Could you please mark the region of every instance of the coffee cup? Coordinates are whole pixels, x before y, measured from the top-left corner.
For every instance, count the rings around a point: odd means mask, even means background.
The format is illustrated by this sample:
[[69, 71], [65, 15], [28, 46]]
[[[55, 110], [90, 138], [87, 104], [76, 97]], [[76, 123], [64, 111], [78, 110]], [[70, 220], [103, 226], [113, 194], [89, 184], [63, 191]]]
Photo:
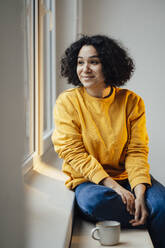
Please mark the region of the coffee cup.
[[[91, 233], [91, 237], [94, 239], [99, 241], [101, 245], [109, 246], [111, 245], [115, 245], [119, 243], [120, 235], [120, 223], [116, 221], [106, 220], [108, 221], [104, 221], [98, 222], [96, 223], [96, 227], [92, 229]], [[96, 236], [96, 232], [97, 230], [97, 234]]]

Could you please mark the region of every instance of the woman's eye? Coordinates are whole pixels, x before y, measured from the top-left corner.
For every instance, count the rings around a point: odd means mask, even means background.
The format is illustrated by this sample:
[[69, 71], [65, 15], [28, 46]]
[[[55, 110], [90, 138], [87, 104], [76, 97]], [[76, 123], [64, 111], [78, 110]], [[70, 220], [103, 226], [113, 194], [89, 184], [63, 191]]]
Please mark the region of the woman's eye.
[[78, 61], [78, 64], [81, 65], [83, 64], [83, 61]]
[[95, 64], [95, 65], [99, 63], [99, 61], [93, 60], [92, 59], [91, 64]]

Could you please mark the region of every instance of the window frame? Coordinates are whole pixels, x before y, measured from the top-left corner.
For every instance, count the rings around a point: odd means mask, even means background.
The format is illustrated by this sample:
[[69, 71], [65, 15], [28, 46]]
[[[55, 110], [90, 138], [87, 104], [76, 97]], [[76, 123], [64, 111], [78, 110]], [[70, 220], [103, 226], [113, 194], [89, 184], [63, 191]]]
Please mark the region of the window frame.
[[[53, 117], [51, 123], [47, 122], [53, 127], [50, 129], [45, 133], [44, 132], [44, 104], [43, 106], [44, 100], [44, 81], [43, 83], [44, 77], [43, 63], [44, 61], [44, 41], [43, 37], [44, 27], [43, 19], [46, 13], [48, 16], [49, 14], [50, 22], [52, 21], [53, 23], [53, 27], [51, 31], [52, 33], [52, 43], [54, 44], [52, 52], [53, 55], [52, 58], [53, 63], [51, 64], [52, 68], [51, 69], [53, 82], [51, 86], [52, 88], [52, 98], [51, 96], [52, 101], [51, 102], [52, 106], [54, 106], [55, 101], [56, 97], [56, 47], [55, 20], [55, 16], [56, 0], [52, 1], [52, 10], [46, 8], [43, 2], [43, 0], [39, 0], [39, 23], [38, 28], [39, 36], [38, 47], [39, 45], [38, 52], [39, 50], [38, 59], [38, 78], [39, 84], [38, 91], [39, 89], [38, 96], [38, 105], [39, 109], [38, 114], [38, 120], [40, 120], [40, 122], [38, 122], [38, 134], [37, 138], [38, 144], [37, 154], [41, 156], [53, 146], [51, 140], [51, 135], [53, 131], [54, 127], [53, 126]], [[51, 114], [50, 112], [48, 116], [53, 115], [53, 114], [53, 110]], [[48, 24], [47, 29], [51, 28]]]
[[[51, 44], [55, 44], [51, 47], [52, 56], [50, 61], [49, 59], [50, 65], [50, 67], [51, 75], [49, 75], [51, 79], [51, 85], [48, 85], [48, 92], [52, 95], [47, 94], [46, 98], [49, 99], [50, 97], [51, 101], [46, 104], [50, 107], [50, 110], [52, 105], [52, 111], [49, 112], [47, 117], [47, 125], [48, 129], [46, 130], [47, 131], [43, 130], [43, 153], [44, 153], [49, 150], [52, 146], [51, 136], [54, 128], [53, 115], [53, 107], [55, 103], [56, 95], [56, 38], [55, 25], [56, 27], [55, 17], [56, 1], [54, 0], [50, 2], [49, 10], [45, 8], [47, 12], [46, 14], [48, 15], [49, 19], [49, 23], [47, 26], [47, 32], [51, 32], [51, 36], [50, 40]], [[52, 29], [50, 26], [52, 25]], [[44, 72], [43, 68], [42, 71], [43, 72]], [[49, 31], [50, 29], [51, 28], [51, 31]], [[45, 27], [40, 27], [43, 28]], [[50, 90], [51, 87], [51, 92]]]
[[[44, 108], [43, 104], [44, 96], [43, 73], [43, 38], [42, 40], [43, 34], [43, 17], [45, 14], [45, 8], [42, 0], [31, 0], [31, 4], [33, 3], [34, 13], [33, 18], [34, 23], [33, 34], [33, 42], [34, 50], [33, 48], [34, 58], [33, 67], [31, 71], [33, 72], [33, 89], [34, 102], [31, 102], [31, 107], [30, 111], [31, 111], [30, 115], [32, 115], [34, 119], [34, 125], [33, 134], [30, 139], [33, 139], [33, 147], [34, 149], [31, 155], [26, 158], [23, 162], [22, 167], [24, 176], [29, 170], [34, 169], [35, 165], [36, 157], [39, 157], [46, 153], [52, 146], [51, 136], [54, 128], [53, 125], [53, 117], [52, 119], [52, 123], [48, 123], [53, 127], [45, 134], [43, 133], [44, 115]], [[52, 68], [54, 69], [52, 74], [53, 82], [55, 82], [51, 85], [52, 89], [52, 97], [51, 103], [53, 107], [55, 102], [56, 96], [56, 45], [55, 40], [56, 42], [55, 25], [55, 15], [56, 1], [52, 1], [52, 7], [53, 25], [54, 27], [52, 31], [52, 41], [54, 44], [52, 51], [54, 55], [53, 58]], [[49, 113], [49, 118], [51, 114], [54, 113]], [[32, 140], [29, 141], [32, 142]]]
[[[30, 25], [31, 29], [29, 30], [33, 33], [28, 34], [30, 35], [30, 44], [28, 44], [30, 47], [30, 65], [28, 73], [30, 72], [29, 79], [29, 84], [30, 100], [29, 98], [30, 105], [29, 109], [30, 113], [29, 112], [30, 120], [30, 125], [31, 123], [29, 139], [30, 154], [26, 156], [25, 157], [23, 161], [22, 166], [23, 174], [25, 174], [30, 170], [33, 168], [33, 159], [36, 149], [36, 140], [35, 136], [36, 132], [36, 110], [35, 106], [36, 88], [36, 82], [37, 82], [36, 78], [37, 74], [36, 71], [37, 62], [36, 64], [37, 52], [37, 48], [36, 50], [37, 42], [37, 32], [38, 22], [37, 17], [38, 19], [37, 8], [37, 1], [30, 0], [28, 8], [27, 7], [25, 3], [25, 12], [24, 10], [25, 16], [27, 12], [28, 12], [30, 16]], [[24, 26], [24, 32], [26, 32], [25, 27], [26, 23]], [[25, 19], [27, 17], [24, 17], [24, 21]]]

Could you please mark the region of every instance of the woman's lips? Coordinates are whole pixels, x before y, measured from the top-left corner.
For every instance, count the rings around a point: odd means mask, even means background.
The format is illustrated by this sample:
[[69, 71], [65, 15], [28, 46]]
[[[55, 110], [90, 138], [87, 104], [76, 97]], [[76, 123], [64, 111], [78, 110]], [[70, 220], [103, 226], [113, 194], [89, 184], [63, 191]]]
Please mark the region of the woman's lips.
[[94, 78], [94, 76], [83, 76], [83, 79], [87, 79], [85, 80], [90, 79]]

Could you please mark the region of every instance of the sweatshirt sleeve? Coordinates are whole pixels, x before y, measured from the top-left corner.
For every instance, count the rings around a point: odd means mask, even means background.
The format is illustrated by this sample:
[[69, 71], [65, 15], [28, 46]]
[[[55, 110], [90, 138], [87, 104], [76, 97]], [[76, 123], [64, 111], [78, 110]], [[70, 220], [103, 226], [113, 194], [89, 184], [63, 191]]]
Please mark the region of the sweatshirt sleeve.
[[128, 102], [128, 120], [127, 118], [128, 124], [128, 133], [129, 131], [128, 144], [126, 154], [125, 164], [127, 173], [128, 173], [128, 178], [132, 189], [137, 185], [141, 183], [145, 183], [151, 185], [151, 181], [149, 172], [148, 155], [149, 150], [148, 145], [148, 137], [146, 127], [146, 123], [145, 108], [143, 100], [139, 97], [134, 98], [131, 102]]
[[59, 97], [54, 108], [54, 115], [55, 129], [52, 136], [52, 143], [53, 141], [55, 151], [57, 152], [60, 158], [64, 159], [66, 163], [70, 165], [72, 168], [86, 179], [95, 183], [98, 184], [100, 181], [109, 176], [105, 171], [101, 165], [92, 155], [88, 154], [84, 146], [81, 132], [81, 128], [78, 117], [78, 113], [73, 105], [73, 99], [72, 101], [66, 96], [64, 95]]

